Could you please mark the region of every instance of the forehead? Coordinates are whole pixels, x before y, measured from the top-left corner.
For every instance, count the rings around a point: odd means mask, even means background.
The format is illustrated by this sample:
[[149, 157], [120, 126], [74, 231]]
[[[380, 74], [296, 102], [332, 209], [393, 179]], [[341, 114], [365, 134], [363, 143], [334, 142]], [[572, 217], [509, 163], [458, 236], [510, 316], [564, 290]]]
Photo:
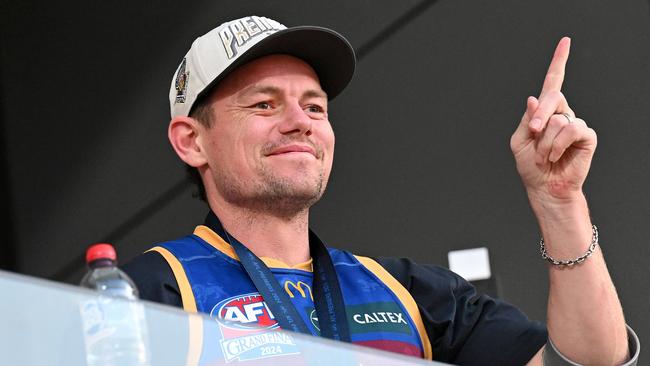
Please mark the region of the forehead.
[[320, 91], [325, 97], [325, 93], [322, 89], [317, 74], [310, 65], [298, 58], [287, 55], [270, 55], [252, 61], [241, 66], [232, 72], [218, 84], [214, 93], [217, 98], [240, 93], [255, 85], [270, 83], [275, 85], [290, 84], [293, 86], [298, 82], [302, 88]]

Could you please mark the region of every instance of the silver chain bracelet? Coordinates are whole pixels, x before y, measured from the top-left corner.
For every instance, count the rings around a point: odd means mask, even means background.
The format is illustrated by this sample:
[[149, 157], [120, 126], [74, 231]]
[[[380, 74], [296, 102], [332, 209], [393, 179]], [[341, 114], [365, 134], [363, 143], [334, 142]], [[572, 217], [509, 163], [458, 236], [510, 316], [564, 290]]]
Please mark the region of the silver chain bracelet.
[[581, 263], [591, 256], [595, 250], [595, 249], [598, 244], [598, 231], [596, 226], [592, 224], [592, 240], [590, 245], [586, 253], [581, 256], [571, 260], [557, 260], [548, 255], [547, 251], [545, 246], [543, 236], [540, 240], [540, 251], [542, 258], [548, 261], [552, 264], [558, 266], [572, 266]]

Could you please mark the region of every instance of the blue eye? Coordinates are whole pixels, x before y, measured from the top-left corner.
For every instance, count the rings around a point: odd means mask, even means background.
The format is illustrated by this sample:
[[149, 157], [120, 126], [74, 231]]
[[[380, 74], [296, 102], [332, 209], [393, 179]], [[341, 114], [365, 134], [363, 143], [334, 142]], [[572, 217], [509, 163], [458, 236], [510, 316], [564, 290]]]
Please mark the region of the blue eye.
[[317, 105], [309, 105], [307, 108], [308, 111], [314, 113], [323, 113], [324, 111], [325, 110], [321, 107]]
[[256, 104], [255, 103], [255, 107], [261, 109], [271, 109], [271, 105], [267, 102], [260, 102]]

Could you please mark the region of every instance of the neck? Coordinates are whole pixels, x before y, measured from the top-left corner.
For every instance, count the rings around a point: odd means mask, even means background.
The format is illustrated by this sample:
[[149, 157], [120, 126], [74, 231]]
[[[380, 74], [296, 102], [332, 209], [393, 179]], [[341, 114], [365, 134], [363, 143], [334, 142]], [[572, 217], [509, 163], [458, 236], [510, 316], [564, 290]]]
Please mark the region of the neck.
[[308, 208], [293, 215], [279, 215], [271, 212], [255, 211], [235, 206], [214, 204], [211, 202], [210, 206], [221, 222], [225, 230], [239, 240], [258, 257], [267, 257], [279, 260], [290, 266], [310, 260], [308, 221]]

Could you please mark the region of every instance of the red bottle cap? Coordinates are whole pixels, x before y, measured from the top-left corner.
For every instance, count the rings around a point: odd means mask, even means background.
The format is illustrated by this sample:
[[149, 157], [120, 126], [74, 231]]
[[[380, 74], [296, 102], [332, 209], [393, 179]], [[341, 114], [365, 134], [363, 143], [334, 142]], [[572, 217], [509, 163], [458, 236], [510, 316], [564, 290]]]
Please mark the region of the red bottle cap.
[[116, 253], [114, 248], [111, 244], [105, 243], [98, 243], [92, 245], [87, 249], [86, 254], [86, 263], [90, 263], [96, 260], [101, 259], [108, 259], [116, 261]]

